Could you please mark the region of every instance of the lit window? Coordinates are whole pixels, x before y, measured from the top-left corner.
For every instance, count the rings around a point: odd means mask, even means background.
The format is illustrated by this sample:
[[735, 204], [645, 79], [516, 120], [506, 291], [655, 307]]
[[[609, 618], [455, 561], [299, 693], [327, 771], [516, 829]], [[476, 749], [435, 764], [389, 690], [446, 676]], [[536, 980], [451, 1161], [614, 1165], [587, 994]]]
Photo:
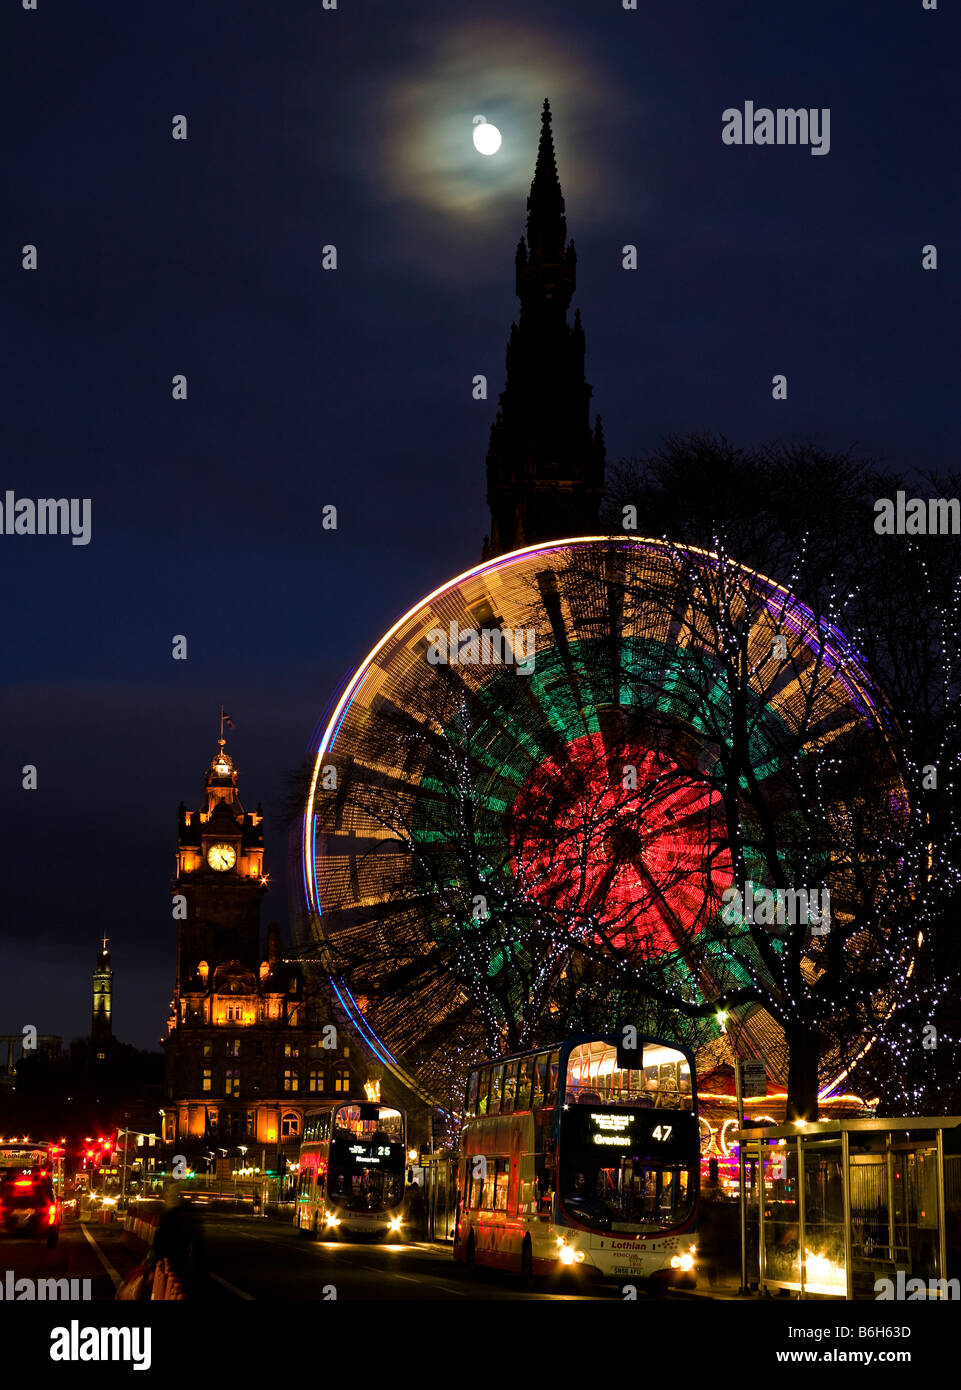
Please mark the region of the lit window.
[[283, 1138], [290, 1138], [299, 1134], [300, 1130], [300, 1120], [298, 1115], [293, 1112], [287, 1112], [282, 1115], [281, 1126], [281, 1134]]
[[297, 1072], [292, 1069], [285, 1069], [284, 1074], [284, 1083], [283, 1088], [285, 1092], [295, 1092], [299, 1090], [299, 1078]]
[[335, 1077], [335, 1092], [340, 1093], [345, 1093], [349, 1091], [350, 1087], [350, 1075], [349, 1070], [342, 1068], [338, 1068]]
[[311, 1068], [308, 1074], [308, 1090], [312, 1092], [322, 1092], [324, 1089], [324, 1073], [322, 1068]]
[[205, 1092], [210, 1092], [212, 1088], [212, 1070], [209, 1068], [204, 1068], [202, 1076], [202, 1090]]
[[239, 1096], [240, 1092], [240, 1073], [238, 1069], [234, 1069], [225, 1071], [225, 1091], [224, 1093], [226, 1097]]

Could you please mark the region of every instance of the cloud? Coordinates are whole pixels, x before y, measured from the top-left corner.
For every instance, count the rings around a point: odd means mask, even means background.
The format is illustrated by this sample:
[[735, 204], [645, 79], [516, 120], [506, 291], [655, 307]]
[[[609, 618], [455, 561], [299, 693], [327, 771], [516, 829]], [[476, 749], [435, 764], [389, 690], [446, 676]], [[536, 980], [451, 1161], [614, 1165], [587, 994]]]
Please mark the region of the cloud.
[[[522, 232], [526, 198], [535, 165], [543, 98], [550, 98], [559, 174], [565, 191], [575, 191], [576, 206], [590, 205], [592, 229], [604, 223], [618, 181], [608, 153], [612, 121], [620, 108], [611, 73], [584, 52], [583, 38], [489, 17], [430, 34], [425, 52], [413, 73], [406, 63], [400, 78], [369, 78], [362, 99], [365, 109], [377, 113], [372, 145], [359, 165], [369, 179], [372, 196], [390, 203], [398, 218], [403, 252], [441, 275], [464, 274], [464, 255], [476, 251], [492, 237], [513, 239]], [[472, 145], [473, 118], [480, 113], [499, 128], [504, 141], [499, 152], [489, 159], [478, 154]], [[492, 271], [501, 276], [500, 257]]]

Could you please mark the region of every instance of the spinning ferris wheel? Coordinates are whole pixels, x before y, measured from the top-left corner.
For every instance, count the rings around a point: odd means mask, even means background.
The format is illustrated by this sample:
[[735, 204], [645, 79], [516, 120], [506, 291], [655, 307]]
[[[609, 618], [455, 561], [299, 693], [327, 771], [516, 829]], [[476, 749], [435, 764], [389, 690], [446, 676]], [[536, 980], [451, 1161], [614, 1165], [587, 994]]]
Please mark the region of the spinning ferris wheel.
[[[807, 854], [808, 873], [833, 886], [833, 911], [843, 919], [848, 873], [832, 853], [806, 843], [821, 819], [843, 838], [869, 801], [874, 824], [904, 807], [905, 796], [885, 710], [852, 647], [776, 583], [706, 552], [651, 540], [587, 538], [537, 545], [481, 564], [434, 591], [400, 618], [362, 662], [344, 690], [320, 739], [303, 827], [302, 866], [310, 940], [326, 967], [344, 1013], [381, 1063], [424, 1098], [446, 1105], [453, 1076], [486, 1049], [508, 1015], [526, 1010], [548, 1027], [577, 962], [616, 991], [629, 974], [653, 994], [708, 1002], [781, 968], [777, 936], [758, 946], [742, 915], [723, 912], [733, 886], [766, 880], [764, 854]], [[783, 1079], [786, 1063], [783, 1029], [769, 1010], [753, 1002], [736, 1013], [739, 1037]], [[816, 979], [820, 945], [813, 936], [801, 968]], [[742, 728], [746, 773], [730, 768]]]

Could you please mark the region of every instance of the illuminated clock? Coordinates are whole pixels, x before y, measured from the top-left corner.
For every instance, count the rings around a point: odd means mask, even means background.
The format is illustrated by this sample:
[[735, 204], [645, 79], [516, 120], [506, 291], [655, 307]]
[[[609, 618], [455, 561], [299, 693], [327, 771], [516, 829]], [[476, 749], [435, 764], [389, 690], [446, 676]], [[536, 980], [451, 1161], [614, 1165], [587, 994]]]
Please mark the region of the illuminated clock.
[[232, 868], [236, 862], [236, 849], [228, 843], [216, 843], [209, 848], [207, 854], [207, 861], [210, 867], [218, 871], [226, 871]]

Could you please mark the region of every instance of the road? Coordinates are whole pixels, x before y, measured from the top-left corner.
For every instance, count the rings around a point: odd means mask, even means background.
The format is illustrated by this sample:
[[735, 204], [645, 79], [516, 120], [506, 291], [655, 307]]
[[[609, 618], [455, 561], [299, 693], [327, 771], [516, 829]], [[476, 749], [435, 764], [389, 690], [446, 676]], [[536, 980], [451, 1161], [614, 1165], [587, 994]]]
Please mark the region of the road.
[[[223, 1214], [204, 1217], [211, 1281], [210, 1296], [218, 1302], [284, 1299], [335, 1300], [445, 1300], [457, 1302], [474, 1299], [609, 1299], [622, 1297], [617, 1286], [590, 1287], [576, 1283], [526, 1290], [518, 1278], [484, 1270], [472, 1275], [453, 1261], [449, 1248], [423, 1243], [382, 1245], [369, 1243], [304, 1240], [287, 1222]], [[15, 1278], [90, 1278], [93, 1301], [113, 1300], [116, 1287], [138, 1263], [140, 1256], [125, 1245], [119, 1225], [66, 1223], [57, 1249], [50, 1251], [43, 1243], [8, 1236], [0, 1242], [0, 1294], [4, 1289], [5, 1271], [11, 1269]]]

